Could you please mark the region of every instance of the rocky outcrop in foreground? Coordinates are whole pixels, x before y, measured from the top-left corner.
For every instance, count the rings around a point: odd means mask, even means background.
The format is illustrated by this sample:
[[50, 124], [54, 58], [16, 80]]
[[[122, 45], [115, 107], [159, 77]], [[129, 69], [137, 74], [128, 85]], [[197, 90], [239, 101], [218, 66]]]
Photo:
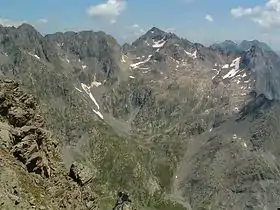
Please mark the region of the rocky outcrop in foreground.
[[[86, 170], [85, 168], [77, 163], [73, 163], [72, 169], [75, 171], [77, 178], [73, 179], [69, 177], [61, 161], [59, 144], [44, 127], [44, 120], [40, 113], [39, 107], [35, 98], [22, 90], [17, 83], [11, 80], [4, 79], [0, 79], [0, 182], [0, 209], [96, 209], [95, 197], [92, 191], [85, 186], [86, 182], [90, 182], [92, 178], [91, 172]], [[78, 184], [83, 183], [83, 188]]]

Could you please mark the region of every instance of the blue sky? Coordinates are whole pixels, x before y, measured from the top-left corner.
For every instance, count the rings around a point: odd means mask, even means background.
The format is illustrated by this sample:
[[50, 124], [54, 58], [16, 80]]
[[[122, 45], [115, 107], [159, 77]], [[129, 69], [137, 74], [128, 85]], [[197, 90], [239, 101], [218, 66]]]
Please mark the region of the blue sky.
[[173, 31], [177, 34], [190, 40], [206, 44], [227, 39], [237, 40], [248, 39], [258, 39], [267, 42], [275, 49], [280, 49], [280, 33], [278, 28], [280, 27], [280, 0], [217, 0], [213, 1], [205, 0], [50, 0], [46, 1], [32, 0], [23, 1], [15, 0], [1, 0], [0, 15], [0, 24], [5, 25], [14, 25], [16, 26], [24, 21], [34, 25], [41, 33], [52, 33], [56, 31], [77, 30], [102, 30], [113, 35], [121, 42], [130, 41], [141, 35], [145, 31], [154, 26], [167, 30]]

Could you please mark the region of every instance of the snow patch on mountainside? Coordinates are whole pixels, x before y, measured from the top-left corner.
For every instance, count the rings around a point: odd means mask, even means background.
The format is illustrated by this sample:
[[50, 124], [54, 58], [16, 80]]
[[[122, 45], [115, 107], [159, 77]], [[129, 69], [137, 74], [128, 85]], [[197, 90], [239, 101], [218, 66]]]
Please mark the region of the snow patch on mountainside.
[[104, 117], [101, 113], [100, 111], [95, 111], [97, 110], [92, 109], [94, 113], [98, 115], [101, 119], [104, 119]]
[[97, 81], [96, 81], [95, 77], [94, 79], [88, 87], [89, 89], [95, 86], [96, 87], [98, 87], [102, 85], [102, 83]]
[[89, 87], [86, 85], [82, 83], [81, 84], [81, 85], [84, 91], [88, 94], [91, 99], [95, 104], [99, 111], [100, 108], [99, 105], [96, 100], [93, 96], [91, 92]]
[[147, 63], [149, 60], [150, 62], [150, 60], [152, 56], [153, 55], [150, 55], [147, 57], [148, 58], [143, 61], [138, 62], [134, 64], [131, 64], [130, 66], [132, 69], [139, 68], [139, 65]]
[[121, 62], [124, 63], [126, 62], [125, 57], [123, 54], [121, 57]]
[[[225, 64], [222, 68], [224, 69], [228, 69], [226, 68], [232, 67], [232, 68], [227, 74], [223, 76], [223, 79], [230, 78], [234, 77], [238, 73], [240, 72], [240, 69], [239, 69], [241, 57], [237, 57], [239, 58], [234, 59], [230, 65], [229, 64]], [[246, 73], [245, 74], [246, 76]]]
[[137, 69], [144, 70], [149, 70], [151, 68], [147, 67], [140, 67]]
[[81, 92], [83, 91], [76, 87], [74, 88], [80, 92]]
[[60, 47], [64, 46], [64, 43], [57, 43], [57, 46]]
[[196, 52], [191, 53], [186, 51], [186, 50], [183, 51], [190, 57], [194, 59], [198, 58], [197, 57], [197, 50], [194, 51]]
[[234, 67], [235, 69], [239, 69], [239, 68], [241, 57], [237, 57], [239, 58], [234, 59], [230, 65], [230, 67]]
[[211, 70], [218, 72], [212, 77], [212, 80], [218, 76], [220, 74], [221, 70], [218, 70], [214, 68], [214, 69]]
[[159, 48], [163, 47], [166, 43], [166, 42], [165, 38], [162, 38], [162, 39], [158, 41], [154, 41], [154, 44], [151, 46], [154, 48]]
[[150, 43], [146, 40], [145, 39], [145, 44], [148, 46], [150, 46]]
[[[100, 107], [96, 100], [92, 94], [90, 90], [93, 86], [98, 87], [103, 84], [101, 82], [97, 82], [94, 77], [94, 81], [88, 86], [86, 84], [82, 83], [81, 84], [82, 89], [83, 89], [90, 98], [93, 101], [97, 108], [97, 110], [93, 109], [94, 113], [98, 115], [101, 119], [105, 119], [104, 118], [102, 114], [99, 110], [100, 110]], [[79, 90], [77, 87], [76, 89], [79, 91]]]
[[28, 54], [34, 57], [39, 60], [40, 60], [40, 57], [38, 55], [34, 54], [33, 54], [29, 52]]
[[223, 79], [235, 77], [234, 76], [241, 70], [237, 69], [232, 69], [232, 70], [228, 72], [224, 77], [223, 75]]
[[230, 67], [229, 64], [226, 64], [222, 66], [222, 69], [226, 69]]

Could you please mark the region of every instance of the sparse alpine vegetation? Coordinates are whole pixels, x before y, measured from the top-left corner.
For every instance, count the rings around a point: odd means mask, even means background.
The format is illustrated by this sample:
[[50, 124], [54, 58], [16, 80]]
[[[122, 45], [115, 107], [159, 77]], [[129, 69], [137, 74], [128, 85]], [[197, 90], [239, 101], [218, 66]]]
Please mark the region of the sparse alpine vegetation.
[[4, 169], [1, 175], [0, 206], [4, 208], [71, 209], [113, 209], [118, 198], [118, 192], [122, 191], [129, 195], [132, 202], [122, 206], [123, 209], [176, 210], [185, 209], [270, 209], [280, 205], [280, 185], [278, 141], [279, 131], [280, 59], [266, 44], [256, 41], [244, 41], [239, 45], [229, 40], [209, 47], [180, 38], [175, 34], [166, 32], [154, 27], [131, 44], [119, 45], [113, 37], [102, 32], [89, 31], [57, 33], [43, 36], [27, 23], [17, 27], [0, 27], [0, 70], [1, 77], [0, 104], [0, 126], [1, 138], [0, 163]]

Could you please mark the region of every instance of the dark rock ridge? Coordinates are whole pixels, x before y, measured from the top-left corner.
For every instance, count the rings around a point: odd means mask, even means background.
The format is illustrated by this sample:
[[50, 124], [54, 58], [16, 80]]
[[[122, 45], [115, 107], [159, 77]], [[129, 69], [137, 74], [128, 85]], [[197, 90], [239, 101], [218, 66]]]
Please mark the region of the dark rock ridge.
[[240, 48], [244, 51], [247, 51], [254, 46], [256, 46], [267, 52], [271, 52], [273, 51], [270, 46], [269, 47], [266, 43], [258, 41], [259, 40], [246, 41], [248, 40], [244, 40], [239, 44]]
[[225, 40], [225, 41], [220, 43], [216, 43], [210, 46], [212, 49], [221, 51], [228, 54], [234, 53], [235, 54], [239, 54], [245, 51], [249, 51], [253, 46], [256, 46], [267, 52], [271, 52], [273, 51], [266, 43], [255, 40], [250, 41], [244, 40], [238, 44], [237, 43], [230, 40]]

